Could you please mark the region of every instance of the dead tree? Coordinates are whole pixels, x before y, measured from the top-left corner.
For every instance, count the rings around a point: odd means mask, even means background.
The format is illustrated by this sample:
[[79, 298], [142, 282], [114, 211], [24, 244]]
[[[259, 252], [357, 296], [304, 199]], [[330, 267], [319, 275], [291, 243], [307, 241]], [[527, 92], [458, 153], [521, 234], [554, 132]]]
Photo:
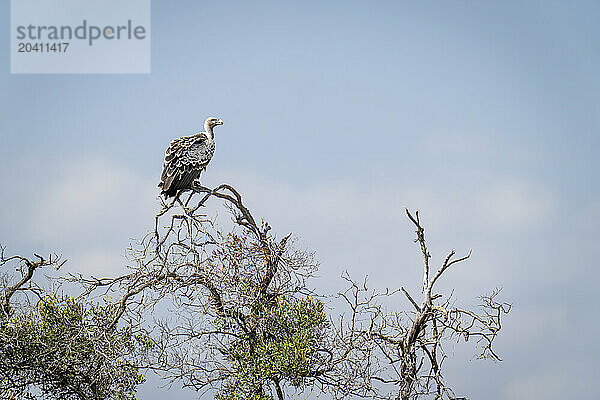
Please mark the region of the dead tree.
[[[444, 349], [449, 341], [475, 341], [477, 358], [501, 360], [492, 345], [502, 326], [502, 317], [510, 311], [511, 305], [497, 300], [501, 289], [495, 289], [491, 294], [480, 296], [481, 303], [478, 311], [456, 306], [452, 293], [445, 295], [436, 292], [436, 283], [450, 268], [468, 259], [471, 254], [470, 250], [465, 256], [457, 257], [454, 249], [446, 256], [441, 266], [432, 271], [424, 230], [418, 211], [413, 214], [406, 209], [406, 214], [416, 229], [416, 239], [423, 258], [423, 277], [422, 292], [419, 301], [402, 286], [399, 290], [380, 292], [369, 290], [365, 282], [358, 283], [346, 277], [351, 286], [339, 295], [350, 308], [346, 322], [338, 325], [337, 334], [341, 342], [346, 344], [349, 353], [355, 352], [354, 358], [363, 358], [362, 365], [351, 365], [347, 370], [338, 372], [338, 383], [348, 374], [361, 379], [355, 379], [352, 386], [337, 385], [339, 397], [350, 394], [374, 398], [404, 400], [423, 398], [444, 399], [467, 399], [464, 397], [457, 397], [444, 378], [443, 362], [448, 357]], [[407, 312], [387, 312], [382, 299], [400, 292], [407, 298], [414, 310]]]

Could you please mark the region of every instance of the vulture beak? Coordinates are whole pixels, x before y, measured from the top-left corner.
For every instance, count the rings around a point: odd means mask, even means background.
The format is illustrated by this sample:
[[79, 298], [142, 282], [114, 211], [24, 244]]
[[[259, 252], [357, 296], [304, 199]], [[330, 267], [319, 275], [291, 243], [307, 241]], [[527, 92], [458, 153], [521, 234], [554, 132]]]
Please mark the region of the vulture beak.
[[216, 123], [216, 125], [223, 125], [223, 120], [219, 119]]

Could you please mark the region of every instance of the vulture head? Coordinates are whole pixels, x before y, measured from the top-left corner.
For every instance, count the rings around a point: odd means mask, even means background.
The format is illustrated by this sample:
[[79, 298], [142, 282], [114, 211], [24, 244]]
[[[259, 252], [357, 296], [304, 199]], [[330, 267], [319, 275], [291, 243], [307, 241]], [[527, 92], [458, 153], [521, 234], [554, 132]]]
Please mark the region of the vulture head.
[[220, 119], [214, 117], [210, 117], [206, 119], [205, 124], [205, 128], [206, 132], [211, 132], [214, 127], [219, 125], [223, 125], [223, 121]]

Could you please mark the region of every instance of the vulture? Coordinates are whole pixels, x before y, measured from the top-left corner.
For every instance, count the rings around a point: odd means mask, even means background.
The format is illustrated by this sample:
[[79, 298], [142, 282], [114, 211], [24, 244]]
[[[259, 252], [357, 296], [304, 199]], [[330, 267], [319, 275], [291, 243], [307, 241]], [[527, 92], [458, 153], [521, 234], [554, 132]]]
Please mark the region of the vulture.
[[158, 185], [162, 190], [161, 193], [167, 198], [176, 196], [178, 192], [191, 189], [203, 170], [205, 170], [213, 155], [215, 150], [215, 145], [213, 127], [224, 124], [222, 120], [214, 117], [209, 117], [205, 122], [204, 127], [205, 131], [189, 136], [181, 137], [172, 141], [167, 148], [164, 163], [161, 181]]

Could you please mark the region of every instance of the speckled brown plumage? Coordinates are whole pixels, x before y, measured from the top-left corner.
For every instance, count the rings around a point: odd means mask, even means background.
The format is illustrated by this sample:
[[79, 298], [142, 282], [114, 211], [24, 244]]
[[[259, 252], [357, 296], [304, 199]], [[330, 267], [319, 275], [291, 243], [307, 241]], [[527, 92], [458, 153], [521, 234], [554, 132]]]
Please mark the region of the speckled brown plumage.
[[221, 120], [211, 117], [206, 120], [205, 125], [205, 131], [197, 134], [176, 139], [171, 142], [166, 152], [163, 171], [161, 177], [161, 181], [158, 186], [162, 189], [161, 193], [168, 197], [173, 197], [180, 191], [190, 189], [211, 160], [215, 150], [213, 127], [224, 123]]

